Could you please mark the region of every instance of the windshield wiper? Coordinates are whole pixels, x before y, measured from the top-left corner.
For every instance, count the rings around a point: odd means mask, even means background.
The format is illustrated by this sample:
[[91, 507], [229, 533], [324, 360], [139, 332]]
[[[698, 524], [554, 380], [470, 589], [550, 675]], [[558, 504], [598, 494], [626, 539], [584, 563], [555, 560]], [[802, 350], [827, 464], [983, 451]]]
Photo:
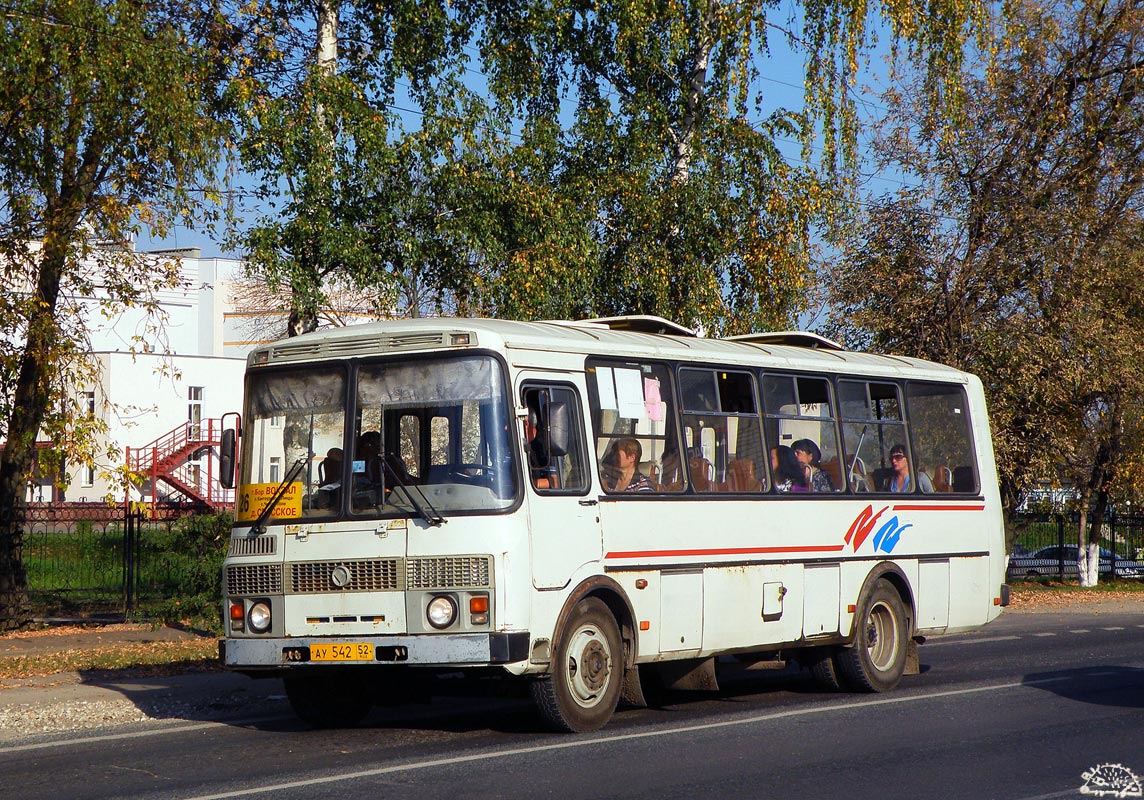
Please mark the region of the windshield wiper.
[[265, 523], [302, 469], [307, 461], [307, 456], [302, 456], [297, 459], [291, 467], [283, 481], [279, 485], [272, 496], [255, 521], [252, 527], [252, 532], [256, 535], [266, 532]]
[[[405, 491], [406, 496], [420, 517], [428, 524], [435, 527], [442, 525], [447, 521], [444, 517], [440, 515], [417, 485], [405, 482], [394, 468], [384, 459], [381, 460], [384, 471], [393, 479], [394, 483], [402, 487]], [[411, 490], [415, 490], [424, 504], [419, 503]]]

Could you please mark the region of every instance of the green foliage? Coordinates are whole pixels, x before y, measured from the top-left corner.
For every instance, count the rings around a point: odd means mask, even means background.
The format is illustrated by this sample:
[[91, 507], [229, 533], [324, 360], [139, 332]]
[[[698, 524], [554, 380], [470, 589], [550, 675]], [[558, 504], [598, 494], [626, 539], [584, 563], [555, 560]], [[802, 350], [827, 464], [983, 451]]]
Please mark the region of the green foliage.
[[[144, 604], [142, 612], [145, 616], [166, 624], [187, 624], [221, 634], [222, 591], [221, 586], [222, 565], [228, 548], [233, 518], [229, 513], [190, 515], [177, 520], [171, 529], [170, 541], [166, 545], [169, 562], [168, 570], [173, 579], [170, 588], [173, 594], [163, 600]], [[153, 549], [158, 542], [152, 542], [149, 546]]]

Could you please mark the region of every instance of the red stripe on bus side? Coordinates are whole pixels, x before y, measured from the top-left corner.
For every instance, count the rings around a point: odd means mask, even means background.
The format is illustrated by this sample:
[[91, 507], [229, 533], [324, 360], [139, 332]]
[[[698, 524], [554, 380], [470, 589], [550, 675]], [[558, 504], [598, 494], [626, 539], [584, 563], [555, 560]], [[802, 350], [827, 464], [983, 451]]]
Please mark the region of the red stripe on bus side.
[[896, 504], [892, 507], [894, 511], [981, 511], [985, 509], [985, 505], [931, 505], [909, 504]]
[[844, 549], [844, 544], [829, 545], [794, 547], [773, 547], [739, 548], [685, 550], [631, 551], [608, 552], [604, 558], [667, 557], [692, 556], [738, 555], [772, 553], [788, 553], [837, 552]]

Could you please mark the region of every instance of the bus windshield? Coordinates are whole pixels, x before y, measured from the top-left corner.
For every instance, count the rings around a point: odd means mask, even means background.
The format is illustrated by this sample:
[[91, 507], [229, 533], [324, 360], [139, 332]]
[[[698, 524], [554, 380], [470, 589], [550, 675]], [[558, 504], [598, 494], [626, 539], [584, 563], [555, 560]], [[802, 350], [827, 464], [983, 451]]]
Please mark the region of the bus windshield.
[[469, 355], [404, 362], [382, 362], [351, 365], [311, 365], [278, 372], [252, 372], [249, 379], [237, 521], [248, 522], [258, 519], [280, 487], [285, 489], [266, 517], [272, 520], [316, 520], [352, 516], [420, 516], [428, 520], [453, 513], [500, 511], [514, 505], [518, 486], [509, 437], [511, 415], [499, 362], [489, 357]]

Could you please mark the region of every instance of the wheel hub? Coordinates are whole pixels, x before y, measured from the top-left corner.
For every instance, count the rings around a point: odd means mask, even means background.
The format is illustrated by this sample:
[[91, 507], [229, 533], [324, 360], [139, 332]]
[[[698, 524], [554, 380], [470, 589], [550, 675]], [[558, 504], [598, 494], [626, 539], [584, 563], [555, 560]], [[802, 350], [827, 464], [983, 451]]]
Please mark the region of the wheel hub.
[[573, 646], [569, 650], [569, 660], [568, 669], [570, 686], [574, 699], [583, 706], [590, 706], [596, 703], [606, 690], [611, 676], [611, 655], [606, 641], [594, 628], [579, 630], [574, 637]]

